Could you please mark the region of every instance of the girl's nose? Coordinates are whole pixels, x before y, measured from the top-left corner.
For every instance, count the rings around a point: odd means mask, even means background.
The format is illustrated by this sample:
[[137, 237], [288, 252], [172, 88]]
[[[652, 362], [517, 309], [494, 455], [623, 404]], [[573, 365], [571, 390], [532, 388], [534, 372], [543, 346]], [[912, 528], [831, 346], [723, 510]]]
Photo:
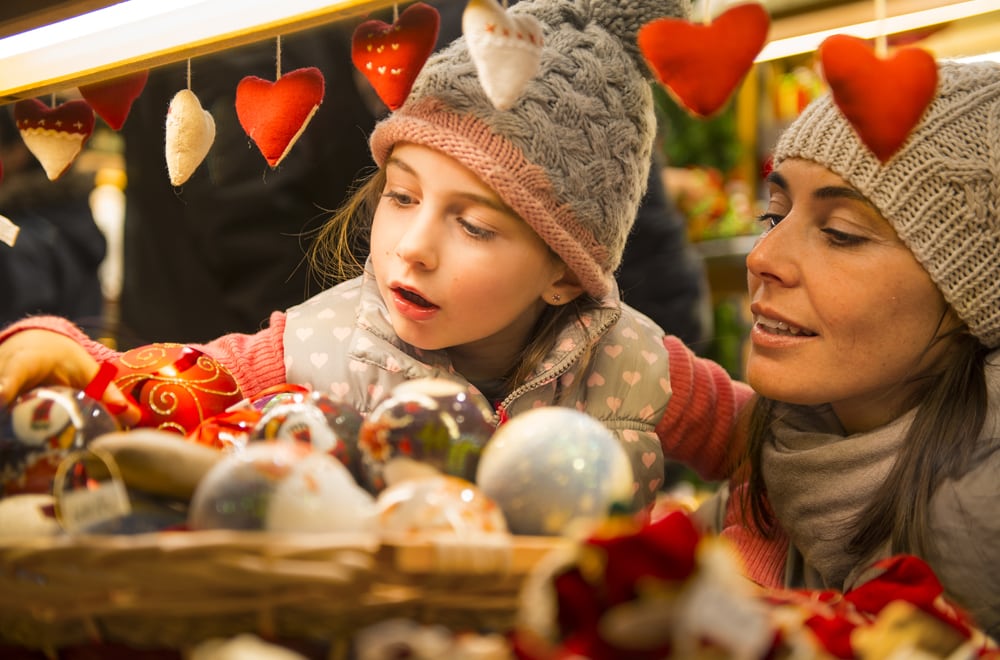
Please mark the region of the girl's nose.
[[399, 237], [395, 249], [395, 254], [404, 261], [424, 270], [431, 270], [437, 267], [438, 261], [438, 239], [434, 230], [436, 223], [434, 218], [430, 217], [430, 213], [425, 211], [416, 216], [413, 221]]

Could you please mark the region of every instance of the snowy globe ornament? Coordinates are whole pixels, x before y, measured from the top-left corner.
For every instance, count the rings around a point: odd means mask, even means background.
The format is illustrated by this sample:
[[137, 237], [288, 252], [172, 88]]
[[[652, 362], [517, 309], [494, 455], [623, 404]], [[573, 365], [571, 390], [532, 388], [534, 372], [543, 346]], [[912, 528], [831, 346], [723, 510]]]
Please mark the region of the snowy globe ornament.
[[408, 479], [388, 486], [377, 495], [376, 504], [380, 530], [384, 533], [403, 536], [426, 534], [440, 537], [466, 537], [484, 534], [508, 534], [507, 526], [501, 510], [491, 499], [484, 495], [476, 485], [466, 480], [448, 475], [439, 474]]
[[102, 403], [80, 390], [66, 386], [50, 386], [32, 389], [15, 399], [8, 408], [0, 411], [0, 472], [3, 494], [28, 493], [52, 493], [54, 479], [59, 463], [69, 454], [83, 449], [95, 438], [103, 434], [121, 430], [119, 424]]
[[440, 472], [473, 481], [482, 449], [494, 432], [493, 413], [481, 399], [461, 384], [446, 379], [426, 378], [408, 381], [392, 389], [388, 397], [375, 407], [361, 425], [359, 439], [363, 484], [376, 495], [386, 487], [386, 467], [398, 458], [426, 463]]
[[571, 408], [541, 407], [516, 416], [501, 425], [484, 450], [479, 462], [476, 483], [483, 492], [501, 507], [511, 533], [522, 535], [556, 536], [563, 534], [570, 525], [600, 521], [618, 508], [630, 508], [632, 500], [633, 474], [627, 454], [613, 433], [593, 417]]
[[375, 525], [374, 498], [357, 484], [345, 466], [333, 457], [301, 443], [283, 442], [250, 443], [245, 449], [228, 455], [212, 467], [200, 481], [192, 497], [187, 523], [192, 530], [223, 529], [292, 532], [372, 532]]
[[327, 394], [313, 391], [278, 394], [262, 408], [262, 415], [249, 435], [249, 442], [268, 440], [287, 440], [305, 443], [340, 460], [350, 471], [355, 480], [360, 480], [360, 452], [357, 439], [363, 418], [359, 411], [349, 403], [335, 400]]

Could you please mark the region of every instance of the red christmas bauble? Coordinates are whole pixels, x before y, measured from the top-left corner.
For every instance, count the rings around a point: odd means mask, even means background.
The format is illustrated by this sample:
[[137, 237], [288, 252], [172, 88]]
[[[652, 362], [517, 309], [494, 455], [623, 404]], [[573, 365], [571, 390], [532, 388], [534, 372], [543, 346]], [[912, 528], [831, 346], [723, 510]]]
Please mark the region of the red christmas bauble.
[[187, 345], [170, 343], [155, 343], [136, 348], [122, 354], [113, 362], [118, 371], [114, 380], [117, 386], [137, 403], [142, 413], [138, 427], [149, 427], [186, 434], [190, 433], [204, 420], [220, 413], [244, 398], [232, 374], [214, 359], [203, 352]]

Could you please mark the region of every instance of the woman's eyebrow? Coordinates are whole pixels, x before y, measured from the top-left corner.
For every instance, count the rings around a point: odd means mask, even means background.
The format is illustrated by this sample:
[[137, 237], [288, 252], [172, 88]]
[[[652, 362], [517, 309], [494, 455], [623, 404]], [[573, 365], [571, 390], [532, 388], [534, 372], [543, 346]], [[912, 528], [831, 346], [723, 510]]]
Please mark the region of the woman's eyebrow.
[[[862, 203], [876, 210], [876, 207], [862, 194], [853, 188], [846, 186], [824, 186], [813, 191], [813, 197], [821, 200], [838, 199], [844, 198], [854, 200]], [[788, 188], [787, 180], [778, 172], [772, 171], [767, 176], [765, 180], [785, 190], [789, 189]]]

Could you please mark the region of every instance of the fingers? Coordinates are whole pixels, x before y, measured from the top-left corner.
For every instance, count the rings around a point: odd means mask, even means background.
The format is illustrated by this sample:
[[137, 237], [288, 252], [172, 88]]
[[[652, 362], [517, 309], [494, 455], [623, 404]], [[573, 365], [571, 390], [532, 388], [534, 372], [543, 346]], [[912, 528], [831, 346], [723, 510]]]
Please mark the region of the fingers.
[[141, 412], [136, 403], [125, 396], [117, 385], [113, 383], [108, 386], [100, 400], [101, 400], [110, 413], [115, 416], [119, 423], [125, 427], [132, 427], [139, 423], [141, 416]]

